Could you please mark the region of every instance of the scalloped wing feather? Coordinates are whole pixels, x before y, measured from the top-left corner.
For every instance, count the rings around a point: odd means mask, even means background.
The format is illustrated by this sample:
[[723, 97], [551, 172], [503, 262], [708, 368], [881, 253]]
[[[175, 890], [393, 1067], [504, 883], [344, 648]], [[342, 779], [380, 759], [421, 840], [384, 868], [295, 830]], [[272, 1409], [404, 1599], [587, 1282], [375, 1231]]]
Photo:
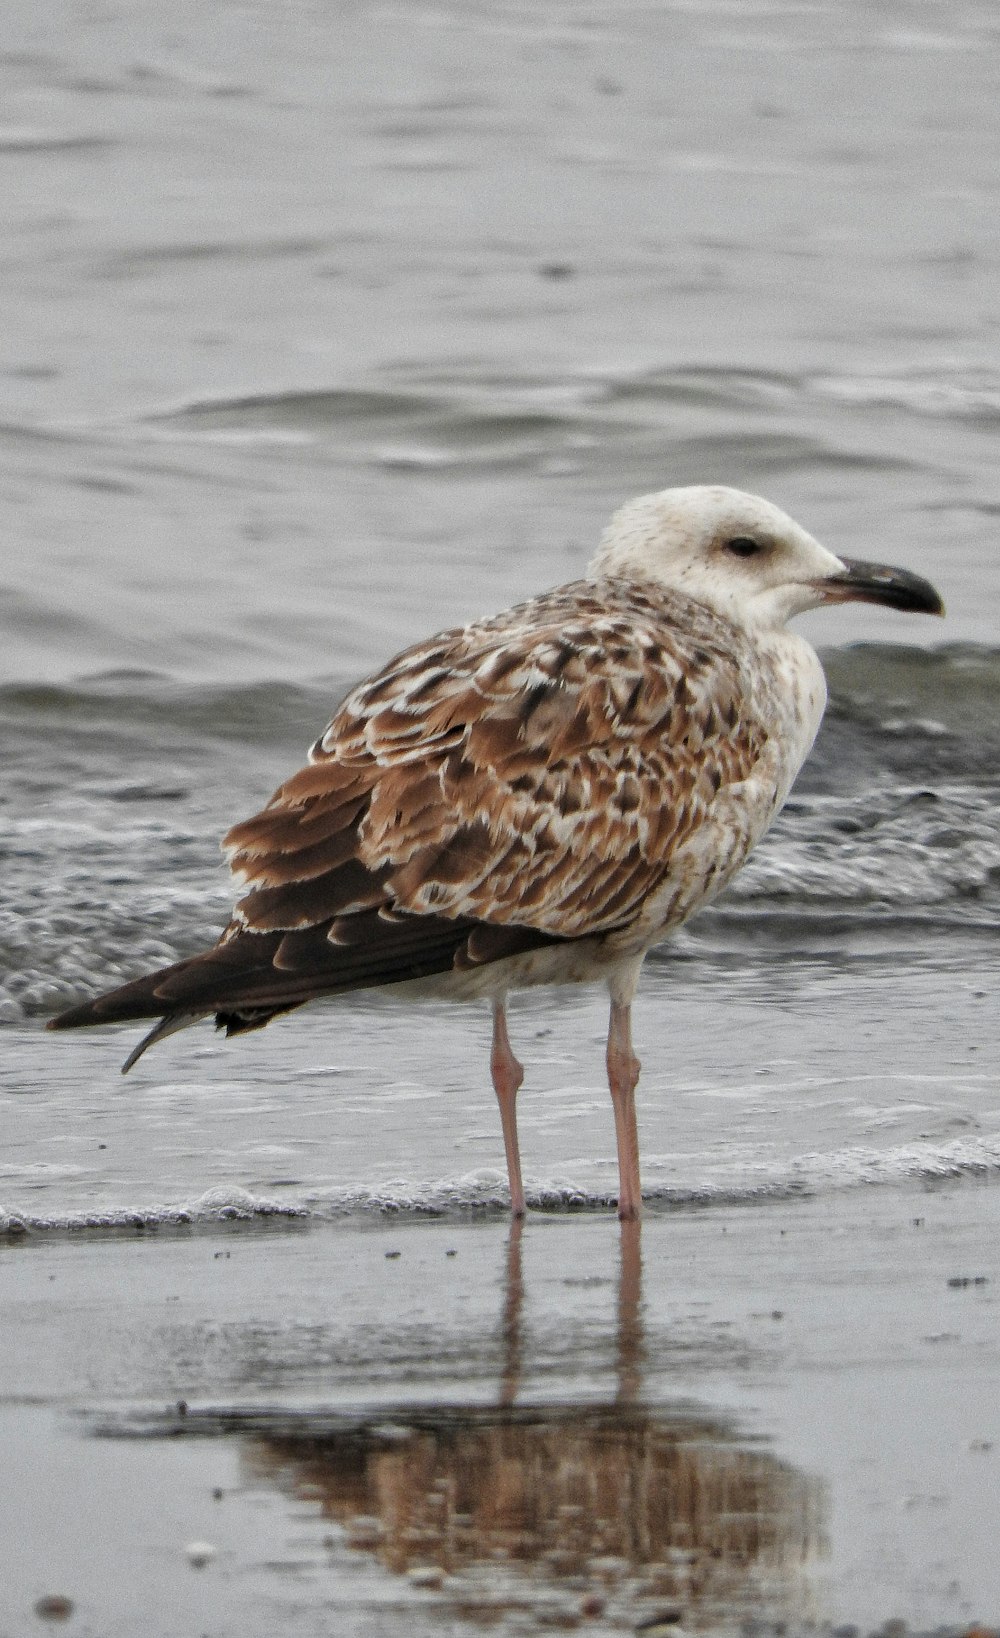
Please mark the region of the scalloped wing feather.
[[[608, 953], [641, 950], [684, 916], [738, 866], [778, 801], [765, 724], [780, 719], [781, 678], [740, 630], [680, 594], [624, 581], [577, 582], [507, 612], [411, 648], [351, 692], [310, 754], [310, 762], [281, 786], [263, 812], [232, 828], [223, 843], [246, 890], [217, 946], [79, 1006], [52, 1021], [55, 1028], [163, 1014], [189, 1022], [211, 1011], [229, 1034], [257, 1028], [277, 1014], [325, 994], [476, 969], [568, 942], [590, 953], [574, 969], [582, 976], [605, 938]], [[757, 797], [735, 798], [735, 787], [754, 780], [763, 765]], [[167, 1032], [157, 1028], [139, 1050]]]
[[247, 890], [237, 907], [235, 926], [246, 932], [296, 931], [372, 911], [530, 929], [557, 940], [595, 936], [625, 927], [670, 874], [673, 859], [708, 817], [719, 791], [748, 778], [763, 752], [767, 710], [754, 712], [749, 680], [761, 664], [742, 633], [704, 607], [674, 593], [624, 582], [577, 582], [498, 616], [434, 638], [405, 652], [352, 691], [311, 753], [311, 762], [282, 786], [264, 811], [230, 831], [224, 845]]

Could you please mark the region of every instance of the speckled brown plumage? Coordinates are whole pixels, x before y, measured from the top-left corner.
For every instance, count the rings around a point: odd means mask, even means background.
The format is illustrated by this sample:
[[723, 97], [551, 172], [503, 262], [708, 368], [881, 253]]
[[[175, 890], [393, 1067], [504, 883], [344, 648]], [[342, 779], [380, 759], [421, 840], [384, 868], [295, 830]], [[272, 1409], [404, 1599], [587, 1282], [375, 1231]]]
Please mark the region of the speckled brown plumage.
[[[673, 855], [704, 820], [721, 789], [747, 777], [768, 735], [745, 711], [752, 655], [740, 633], [680, 595], [621, 582], [575, 583], [510, 611], [411, 648], [350, 694], [311, 753], [311, 764], [283, 785], [263, 812], [231, 830], [225, 842], [233, 868], [246, 884], [229, 935], [324, 927], [325, 939], [345, 951], [340, 965], [347, 980], [357, 942], [350, 923], [372, 909], [392, 919], [381, 937], [387, 953], [421, 941], [411, 918], [428, 918], [428, 939], [440, 938], [437, 921], [530, 929], [557, 940], [602, 935], [626, 929], [649, 894], [669, 876]], [[279, 968], [307, 965], [315, 943], [280, 944], [273, 960]], [[455, 953], [459, 961], [496, 959], [483, 935]]]
[[745, 710], [754, 657], [743, 634], [690, 599], [663, 589], [610, 580], [579, 582], [410, 648], [348, 695], [302, 770], [282, 785], [264, 810], [230, 830], [223, 844], [245, 891], [217, 949], [119, 991], [106, 1016], [149, 1016], [168, 1007], [220, 1012], [231, 1030], [257, 1026], [271, 1014], [322, 994], [485, 966], [551, 942], [624, 934], [651, 893], [669, 880], [672, 858], [707, 816], [720, 791], [745, 778], [759, 758], [768, 734]]
[[621, 1216], [636, 1216], [640, 1199], [630, 1007], [644, 952], [724, 886], [777, 813], [814, 738], [826, 699], [822, 671], [814, 651], [784, 625], [803, 609], [854, 597], [927, 612], [942, 610], [934, 589], [907, 572], [837, 559], [770, 503], [723, 487], [694, 487], [639, 497], [612, 520], [587, 578], [409, 649], [351, 692], [310, 754], [309, 764], [281, 786], [264, 811], [230, 830], [225, 845], [243, 891], [229, 926], [214, 948], [68, 1011], [52, 1023], [61, 1028], [142, 1016], [162, 1019], [126, 1061], [126, 1069], [152, 1043], [208, 1013], [233, 1034], [318, 997], [369, 986], [422, 982], [451, 997], [491, 997], [494, 1017], [491, 1069], [500, 1106], [514, 1211], [525, 1210], [513, 1104], [523, 1075], [508, 1039], [503, 1001], [510, 987], [604, 978], [611, 1000], [607, 1061], [619, 1153]]

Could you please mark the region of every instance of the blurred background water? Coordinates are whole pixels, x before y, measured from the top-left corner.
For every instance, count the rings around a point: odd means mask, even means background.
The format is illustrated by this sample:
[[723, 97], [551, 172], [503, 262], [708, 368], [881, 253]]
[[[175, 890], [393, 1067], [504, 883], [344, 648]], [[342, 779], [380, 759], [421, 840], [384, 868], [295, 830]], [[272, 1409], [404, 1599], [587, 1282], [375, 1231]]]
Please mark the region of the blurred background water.
[[[63, 1003], [213, 940], [231, 902], [216, 838], [294, 768], [348, 682], [406, 642], [578, 574], [611, 510], [634, 493], [672, 483], [719, 480], [767, 493], [834, 550], [907, 564], [940, 584], [948, 626], [852, 607], [802, 623], [827, 654], [834, 700], [815, 755], [776, 831], [723, 902], [652, 963], [639, 1020], [647, 1181], [666, 1201], [995, 1167], [1000, 1154], [991, 1017], [1000, 872], [997, 760], [1000, 356], [998, 325], [1000, 17], [986, 0], [822, 4], [822, 0], [356, 4], [9, 2], [0, 42], [0, 232], [5, 318], [0, 344], [0, 745], [2, 1101], [10, 1118], [0, 1202], [16, 1222], [96, 1221], [136, 1211], [472, 1204], [502, 1198], [482, 1019], [349, 1001], [224, 1049], [200, 1031], [164, 1047], [123, 1087], [120, 1034], [48, 1039], [38, 1022]], [[612, 1134], [601, 1070], [604, 1000], [586, 995], [524, 1002], [526, 1165], [539, 1199], [595, 1201], [613, 1189]], [[739, 1111], [719, 1143], [718, 1100]]]

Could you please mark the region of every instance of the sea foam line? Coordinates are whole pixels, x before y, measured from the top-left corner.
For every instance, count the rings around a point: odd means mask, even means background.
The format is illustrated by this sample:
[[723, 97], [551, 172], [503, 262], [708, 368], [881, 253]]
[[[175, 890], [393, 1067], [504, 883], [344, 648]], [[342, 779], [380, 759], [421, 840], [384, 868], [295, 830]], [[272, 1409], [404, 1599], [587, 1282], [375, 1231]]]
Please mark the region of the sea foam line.
[[[214, 1188], [184, 1202], [37, 1214], [0, 1207], [0, 1234], [15, 1236], [29, 1233], [139, 1230], [282, 1219], [303, 1222], [341, 1221], [356, 1217], [415, 1218], [502, 1214], [509, 1210], [509, 1193], [501, 1172], [483, 1170], [428, 1182], [394, 1178], [379, 1184], [333, 1187], [279, 1200], [231, 1186]], [[956, 1180], [1000, 1174], [1000, 1131], [985, 1135], [960, 1137], [938, 1144], [916, 1142], [882, 1150], [857, 1146], [830, 1153], [809, 1152], [781, 1161], [744, 1162], [727, 1175], [724, 1171], [679, 1183], [646, 1184], [642, 1195], [647, 1208], [662, 1210], [744, 1206], [800, 1198], [862, 1186], [889, 1186], [915, 1182]], [[530, 1209], [557, 1214], [605, 1211], [614, 1205], [617, 1196], [611, 1181], [607, 1187], [585, 1187], [569, 1179], [528, 1179], [525, 1195]], [[669, 1156], [648, 1156], [648, 1170], [673, 1167]]]

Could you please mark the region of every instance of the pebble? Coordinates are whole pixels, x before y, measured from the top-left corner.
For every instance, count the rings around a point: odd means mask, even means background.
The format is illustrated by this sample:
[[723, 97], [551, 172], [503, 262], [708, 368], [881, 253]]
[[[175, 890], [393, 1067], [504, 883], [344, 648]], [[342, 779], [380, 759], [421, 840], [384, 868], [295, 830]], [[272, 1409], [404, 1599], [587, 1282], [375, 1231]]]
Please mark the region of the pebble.
[[192, 1541], [185, 1547], [185, 1553], [190, 1565], [195, 1568], [203, 1568], [216, 1557], [217, 1549], [214, 1545], [204, 1541]]
[[680, 1624], [681, 1612], [673, 1608], [667, 1608], [640, 1622], [635, 1629], [637, 1634], [642, 1634], [644, 1638], [684, 1638], [684, 1629]]
[[384, 1540], [385, 1530], [380, 1520], [373, 1516], [357, 1515], [346, 1522], [345, 1533], [347, 1544], [355, 1549], [375, 1548]]
[[410, 1583], [413, 1587], [436, 1590], [442, 1586], [444, 1579], [444, 1572], [440, 1567], [433, 1565], [413, 1565], [407, 1572], [407, 1576]]
[[49, 1594], [38, 1599], [34, 1606], [35, 1614], [44, 1620], [53, 1621], [60, 1621], [68, 1619], [74, 1608], [72, 1601], [67, 1596], [56, 1594]]

